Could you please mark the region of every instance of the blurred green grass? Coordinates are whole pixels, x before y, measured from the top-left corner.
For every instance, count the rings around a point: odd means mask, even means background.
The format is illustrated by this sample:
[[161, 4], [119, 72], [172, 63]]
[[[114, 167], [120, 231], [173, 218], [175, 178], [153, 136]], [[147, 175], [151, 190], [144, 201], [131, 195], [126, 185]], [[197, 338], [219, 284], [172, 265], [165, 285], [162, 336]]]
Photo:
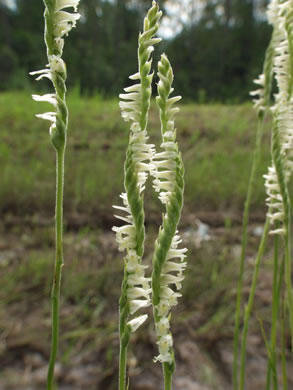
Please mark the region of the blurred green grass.
[[[208, 211], [232, 209], [241, 212], [245, 197], [255, 139], [256, 118], [250, 104], [234, 105], [207, 105], [183, 104], [177, 118], [177, 126], [178, 139], [185, 163], [186, 173], [186, 185], [185, 208], [187, 212], [202, 210]], [[70, 113], [66, 162], [65, 199], [65, 212], [82, 212], [102, 217], [113, 214], [112, 204], [117, 204], [119, 195], [123, 188], [123, 165], [128, 136], [128, 126], [121, 118], [117, 100], [104, 100], [97, 96], [89, 99], [81, 98], [73, 93], [67, 98]], [[48, 133], [49, 123], [35, 118], [35, 114], [50, 110], [49, 105], [34, 102], [28, 93], [0, 93], [0, 157], [1, 175], [0, 198], [0, 212], [10, 211], [20, 215], [35, 212], [42, 213], [51, 212], [54, 207], [55, 187], [55, 153], [50, 143]], [[253, 208], [264, 208], [264, 192], [262, 175], [269, 163], [270, 121], [268, 120], [261, 161], [259, 177], [254, 189]], [[149, 123], [150, 141], [158, 145], [160, 141], [159, 117], [153, 103]], [[153, 195], [148, 198], [150, 209], [157, 211], [159, 206]]]

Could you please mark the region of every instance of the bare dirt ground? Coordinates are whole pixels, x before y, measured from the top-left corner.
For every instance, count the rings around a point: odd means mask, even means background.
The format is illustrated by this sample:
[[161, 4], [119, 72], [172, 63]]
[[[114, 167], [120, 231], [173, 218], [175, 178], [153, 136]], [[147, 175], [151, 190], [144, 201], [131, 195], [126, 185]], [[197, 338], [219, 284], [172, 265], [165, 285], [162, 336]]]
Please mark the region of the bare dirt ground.
[[[172, 323], [177, 365], [174, 377], [174, 390], [231, 390], [231, 385], [234, 311], [240, 244], [241, 229], [238, 217], [222, 218], [203, 214], [184, 216], [193, 223], [184, 223], [181, 230], [185, 244], [189, 250], [189, 264], [182, 298], [173, 314]], [[104, 229], [82, 228], [87, 217], [73, 216], [65, 234], [65, 262], [62, 294], [60, 351], [56, 372], [59, 390], [115, 390], [117, 381], [119, 344], [118, 337], [118, 301], [122, 272], [122, 256], [118, 253], [114, 236], [108, 226]], [[50, 342], [50, 290], [54, 245], [53, 221], [39, 216], [17, 219], [6, 214], [2, 219], [0, 230], [0, 390], [40, 390], [45, 388]], [[248, 341], [246, 390], [264, 390], [267, 365], [267, 355], [258, 320], [262, 319], [263, 326], [268, 336], [270, 331], [271, 278], [270, 251], [268, 251], [262, 269]], [[162, 388], [161, 365], [152, 361], [157, 352], [150, 312], [150, 317], [145, 327], [133, 335], [129, 356], [128, 370], [131, 390], [156, 390]], [[256, 216], [250, 228], [250, 238], [245, 286], [245, 298], [248, 294], [253, 260], [262, 227]], [[150, 225], [146, 253], [146, 262], [150, 264], [152, 240], [156, 227]], [[289, 362], [289, 389], [293, 388], [293, 365]], [[219, 221], [211, 226], [210, 220]]]

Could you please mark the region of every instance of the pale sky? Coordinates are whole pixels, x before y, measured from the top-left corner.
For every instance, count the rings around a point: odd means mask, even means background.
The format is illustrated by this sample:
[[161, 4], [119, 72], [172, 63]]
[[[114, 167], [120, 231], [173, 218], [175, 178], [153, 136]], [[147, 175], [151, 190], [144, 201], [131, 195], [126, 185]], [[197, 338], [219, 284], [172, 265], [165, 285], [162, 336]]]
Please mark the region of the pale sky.
[[171, 37], [175, 35], [181, 31], [183, 24], [187, 24], [199, 19], [205, 2], [207, 0], [169, 0], [166, 6], [167, 12], [169, 16], [165, 16], [162, 20], [161, 27], [159, 32], [162, 36], [166, 38]]
[[11, 8], [14, 8], [15, 4], [15, 0], [4, 0], [4, 5], [6, 3], [7, 6]]
[[[166, 5], [168, 16], [164, 16], [161, 22], [161, 26], [158, 34], [164, 38], [170, 38], [179, 33], [181, 30], [184, 24], [188, 24], [193, 22], [199, 19], [204, 5], [207, 0], [169, 0]], [[15, 6], [15, 0], [3, 0], [7, 5], [12, 8]]]

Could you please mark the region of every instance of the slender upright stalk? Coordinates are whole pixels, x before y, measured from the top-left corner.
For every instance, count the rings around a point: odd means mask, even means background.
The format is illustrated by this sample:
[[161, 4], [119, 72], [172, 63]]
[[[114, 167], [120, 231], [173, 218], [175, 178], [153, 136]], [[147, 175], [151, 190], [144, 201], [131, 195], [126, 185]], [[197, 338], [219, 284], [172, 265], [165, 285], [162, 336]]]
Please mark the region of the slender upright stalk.
[[126, 388], [126, 374], [127, 356], [127, 346], [123, 348], [120, 348], [119, 367], [119, 389], [121, 390], [125, 390]]
[[255, 84], [259, 85], [259, 89], [250, 93], [257, 98], [254, 99], [254, 106], [257, 112], [257, 127], [255, 147], [253, 157], [252, 165], [244, 209], [242, 227], [242, 244], [237, 292], [235, 315], [234, 340], [234, 349], [233, 353], [234, 357], [233, 362], [233, 389], [238, 390], [239, 338], [242, 302], [243, 298], [243, 284], [245, 263], [247, 240], [247, 232], [251, 202], [253, 194], [254, 183], [255, 183], [260, 156], [262, 138], [265, 118], [267, 110], [270, 105], [270, 103], [273, 75], [273, 61], [275, 50], [276, 33], [273, 31], [271, 39], [266, 52], [263, 68], [263, 74], [260, 75], [258, 79], [254, 80]]
[[[288, 307], [289, 321], [290, 326], [291, 344], [291, 349], [293, 352], [293, 302], [292, 283], [291, 264], [290, 233], [290, 223], [288, 220], [288, 224], [287, 231], [285, 237], [285, 274], [286, 290], [287, 294], [286, 295], [286, 299]], [[289, 213], [289, 217], [290, 219], [290, 215]]]
[[167, 363], [165, 363], [163, 364], [164, 382], [165, 390], [171, 390], [172, 388], [172, 375], [170, 374], [170, 370]]
[[270, 227], [270, 221], [268, 217], [266, 220], [262, 237], [255, 263], [255, 265], [249, 297], [247, 305], [245, 308], [244, 318], [244, 322], [242, 334], [241, 350], [240, 371], [240, 375], [239, 390], [244, 390], [245, 379], [246, 357], [246, 347], [247, 341], [248, 327], [251, 315], [255, 294], [259, 272], [261, 261], [263, 256]]
[[258, 116], [258, 122], [256, 136], [256, 143], [253, 155], [253, 159], [250, 177], [248, 187], [246, 199], [244, 209], [242, 227], [242, 244], [239, 275], [238, 281], [237, 294], [235, 316], [234, 339], [234, 349], [233, 372], [233, 382], [234, 390], [238, 390], [238, 362], [239, 340], [239, 336], [241, 313], [242, 302], [243, 296], [243, 290], [244, 270], [246, 253], [247, 241], [247, 231], [249, 219], [249, 215], [254, 186], [257, 174], [257, 170], [259, 163], [262, 137], [264, 124], [264, 113], [260, 112]]
[[[80, 16], [77, 12], [77, 7], [80, 0], [44, 0], [45, 10], [44, 14], [45, 24], [45, 42], [47, 50], [48, 64], [45, 69], [39, 71], [31, 72], [32, 75], [38, 75], [37, 80], [47, 78], [52, 82], [55, 93], [47, 94], [42, 96], [38, 95], [33, 95], [34, 100], [48, 102], [54, 106], [55, 111], [37, 115], [37, 117], [47, 120], [51, 122], [50, 131], [50, 138], [53, 146], [56, 152], [56, 201], [55, 218], [56, 250], [54, 274], [51, 296], [52, 332], [50, 361], [48, 369], [47, 390], [53, 390], [54, 386], [54, 369], [58, 351], [59, 331], [59, 315], [60, 297], [61, 279], [63, 263], [63, 198], [64, 176], [64, 161], [66, 145], [68, 118], [68, 111], [66, 103], [66, 81], [67, 75], [66, 66], [62, 58], [64, 42], [63, 36], [68, 34], [75, 25]], [[73, 8], [75, 12], [70, 13], [63, 10], [69, 8]]]
[[285, 306], [285, 302], [284, 295], [282, 295], [282, 300], [281, 304], [282, 309], [281, 320], [281, 338], [282, 358], [282, 380], [283, 390], [288, 390], [288, 380], [287, 369], [286, 350], [286, 341], [285, 322], [285, 310], [286, 312]]
[[270, 389], [271, 379], [273, 373], [273, 382], [274, 390], [278, 390], [277, 360], [276, 346], [277, 342], [277, 330], [279, 309], [280, 291], [280, 278], [281, 274], [279, 264], [279, 237], [277, 234], [274, 239], [274, 263], [273, 276], [272, 309], [272, 323], [271, 327], [270, 348], [271, 353], [267, 368], [267, 372], [266, 389], [268, 390]]
[[56, 157], [57, 161], [56, 168], [56, 213], [55, 217], [56, 239], [56, 252], [54, 276], [51, 296], [52, 314], [52, 329], [51, 352], [48, 373], [48, 379], [47, 390], [52, 390], [53, 386], [54, 368], [58, 349], [59, 331], [59, 307], [62, 270], [64, 261], [63, 258], [63, 198], [64, 176], [64, 158], [65, 146], [64, 148], [56, 152]]

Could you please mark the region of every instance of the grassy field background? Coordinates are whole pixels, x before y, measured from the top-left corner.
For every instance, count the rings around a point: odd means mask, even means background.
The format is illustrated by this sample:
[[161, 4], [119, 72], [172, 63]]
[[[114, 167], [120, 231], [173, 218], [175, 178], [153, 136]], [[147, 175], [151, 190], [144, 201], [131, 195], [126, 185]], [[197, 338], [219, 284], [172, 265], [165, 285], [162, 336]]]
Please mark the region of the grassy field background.
[[[185, 246], [189, 248], [188, 263], [182, 298], [172, 317], [177, 365], [174, 390], [227, 390], [231, 388], [231, 367], [235, 296], [240, 252], [242, 212], [255, 142], [256, 118], [250, 104], [234, 105], [205, 105], [183, 104], [177, 118], [177, 134], [186, 169], [186, 189], [185, 204], [180, 228]], [[118, 222], [113, 218], [113, 204], [119, 204], [119, 195], [123, 188], [123, 166], [128, 137], [128, 127], [121, 119], [117, 100], [104, 100], [97, 96], [88, 100], [69, 93], [68, 102], [70, 115], [66, 161], [65, 194], [65, 263], [62, 289], [61, 340], [57, 374], [61, 390], [114, 390], [117, 381], [118, 347], [118, 300], [122, 275], [122, 257], [118, 250], [111, 227]], [[55, 154], [48, 137], [48, 123], [35, 118], [34, 114], [49, 111], [50, 107], [33, 102], [29, 94], [19, 93], [0, 94], [0, 285], [0, 362], [3, 369], [0, 378], [0, 389], [11, 390], [44, 389], [50, 342], [50, 293], [54, 253]], [[256, 310], [248, 342], [248, 390], [259, 390], [266, 373], [265, 349], [258, 320], [262, 317], [264, 329], [269, 333], [271, 296], [271, 252], [269, 247], [261, 274], [260, 286], [256, 298]], [[130, 351], [129, 370], [132, 390], [157, 390], [161, 383], [160, 365], [151, 363], [157, 352], [151, 318], [143, 330], [134, 336], [134, 346]], [[254, 192], [245, 281], [245, 297], [248, 293], [253, 262], [265, 213], [263, 175], [269, 162], [270, 148], [270, 119], [267, 118], [260, 167]], [[145, 261], [149, 266], [162, 210], [149, 184], [145, 201], [146, 209], [147, 235]], [[160, 140], [159, 117], [154, 103], [151, 109], [149, 126], [150, 140], [158, 146]], [[198, 236], [200, 223], [208, 229], [207, 239]]]
[[[200, 210], [211, 211], [232, 209], [241, 212], [245, 197], [255, 137], [255, 115], [250, 105], [202, 105], [188, 104], [182, 106], [177, 119], [178, 139], [185, 163], [186, 179], [185, 210], [196, 212]], [[70, 114], [66, 162], [65, 211], [93, 213], [107, 217], [112, 215], [112, 204], [117, 204], [119, 194], [123, 188], [123, 165], [128, 136], [128, 128], [121, 118], [117, 100], [105, 101], [98, 97], [90, 99], [81, 99], [73, 94], [68, 99]], [[34, 102], [28, 94], [5, 93], [0, 95], [0, 163], [1, 169], [0, 212], [12, 211], [18, 214], [51, 212], [54, 206], [55, 168], [55, 156], [48, 137], [49, 124], [34, 117], [35, 114], [50, 110], [50, 106]], [[263, 181], [260, 177], [269, 161], [269, 130], [264, 136], [264, 145], [259, 178], [255, 186], [253, 207], [263, 209], [264, 199]], [[160, 138], [160, 128], [157, 110], [154, 104], [151, 110], [149, 126], [150, 141], [159, 146]], [[147, 207], [157, 210], [159, 204], [151, 197]], [[100, 226], [101, 220], [97, 217], [96, 224]]]

